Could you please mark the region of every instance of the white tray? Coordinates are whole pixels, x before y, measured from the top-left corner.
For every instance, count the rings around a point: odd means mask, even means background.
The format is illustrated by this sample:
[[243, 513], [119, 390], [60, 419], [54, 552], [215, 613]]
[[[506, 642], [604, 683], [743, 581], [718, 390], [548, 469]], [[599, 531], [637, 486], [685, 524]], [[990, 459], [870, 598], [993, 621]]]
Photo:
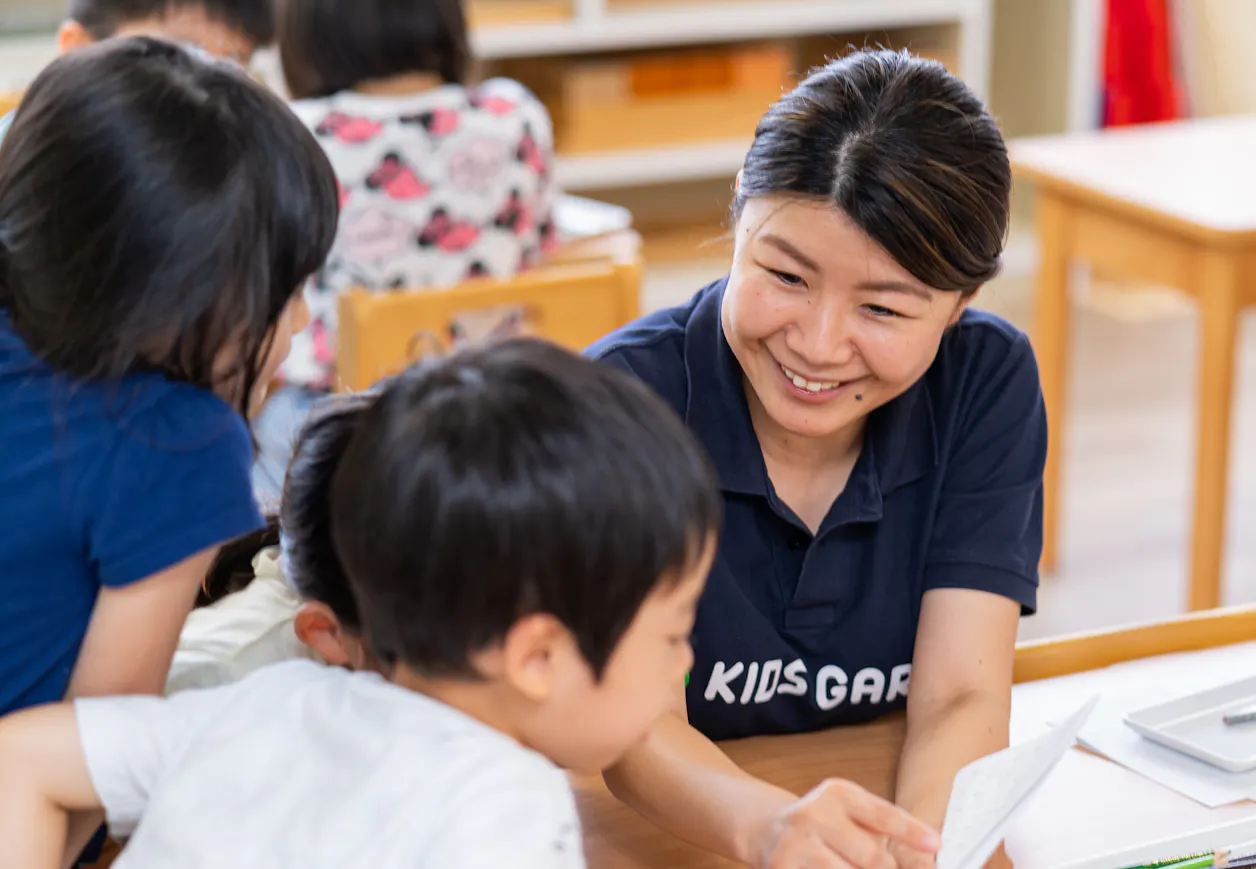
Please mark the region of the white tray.
[[1224, 724], [1223, 715], [1256, 707], [1256, 676], [1127, 713], [1124, 721], [1142, 736], [1229, 772], [1239, 773], [1256, 769], [1256, 721], [1232, 725]]

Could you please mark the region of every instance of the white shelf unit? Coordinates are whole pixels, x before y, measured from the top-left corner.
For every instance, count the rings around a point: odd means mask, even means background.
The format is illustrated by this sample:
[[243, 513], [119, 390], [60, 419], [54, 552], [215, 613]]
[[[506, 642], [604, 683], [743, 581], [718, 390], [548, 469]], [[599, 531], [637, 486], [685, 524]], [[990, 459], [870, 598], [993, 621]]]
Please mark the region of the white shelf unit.
[[[656, 4], [616, 8], [613, 0], [576, 0], [576, 17], [568, 21], [484, 28], [473, 35], [475, 53], [485, 60], [576, 54], [834, 34], [842, 34], [949, 25], [958, 33], [957, 53], [962, 77], [982, 97], [988, 93], [991, 28], [991, 0], [698, 0], [661, 0]], [[652, 149], [562, 156], [556, 172], [564, 188], [574, 190], [607, 189], [732, 177], [740, 166], [749, 142], [718, 141]]]
[[[569, 21], [483, 28], [472, 35], [476, 55], [487, 60], [669, 47], [952, 25], [958, 35], [957, 53], [962, 77], [980, 96], [988, 93], [992, 0], [712, 0], [658, 0], [658, 4], [615, 5], [614, 0], [575, 0], [576, 16]], [[562, 156], [556, 172], [564, 187], [573, 191], [667, 184], [733, 177], [750, 142], [717, 141], [652, 149]], [[0, 90], [23, 88], [56, 53], [50, 33], [0, 39]], [[278, 68], [272, 51], [259, 54], [258, 67], [278, 86]]]

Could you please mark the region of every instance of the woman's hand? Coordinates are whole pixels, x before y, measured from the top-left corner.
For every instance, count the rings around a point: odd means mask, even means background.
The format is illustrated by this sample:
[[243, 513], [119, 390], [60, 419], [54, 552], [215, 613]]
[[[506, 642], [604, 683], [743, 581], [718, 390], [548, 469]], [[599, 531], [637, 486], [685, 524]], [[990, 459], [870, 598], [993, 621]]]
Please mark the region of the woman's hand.
[[938, 834], [903, 810], [847, 781], [829, 780], [786, 808], [761, 835], [757, 866], [761, 869], [898, 869], [894, 854], [917, 855], [924, 861], [911, 867], [931, 867], [940, 842]]
[[[936, 863], [934, 855], [928, 855], [900, 846], [891, 845], [890, 849], [897, 862], [897, 869], [935, 869]], [[1014, 869], [1013, 864], [1007, 854], [1002, 843], [985, 865], [983, 869]]]
[[[935, 855], [921, 852], [904, 846], [891, 844], [890, 851], [896, 862], [897, 869], [935, 869], [936, 865]], [[987, 867], [987, 869], [994, 869], [994, 867]]]

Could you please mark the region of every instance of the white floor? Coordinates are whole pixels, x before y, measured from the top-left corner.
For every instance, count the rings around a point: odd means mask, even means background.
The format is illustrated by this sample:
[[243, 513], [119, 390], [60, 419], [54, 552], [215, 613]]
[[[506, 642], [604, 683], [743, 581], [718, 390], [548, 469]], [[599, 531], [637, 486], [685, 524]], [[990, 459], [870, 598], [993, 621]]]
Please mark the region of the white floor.
[[[1115, 295], [1111, 291], [1083, 294], [1075, 309], [1070, 415], [1067, 421], [1060, 569], [1042, 579], [1038, 615], [1022, 620], [1021, 637], [1026, 639], [1174, 615], [1184, 610], [1188, 534], [1192, 494], [1197, 322], [1189, 305], [1171, 295], [1142, 293]], [[1232, 444], [1226, 603], [1256, 601], [1256, 454], [1256, 319], [1244, 320]], [[727, 268], [724, 260], [703, 260], [651, 269], [646, 277], [645, 304], [650, 309], [679, 302]], [[1022, 275], [1000, 279], [985, 290], [979, 303], [1026, 328], [1032, 282]]]

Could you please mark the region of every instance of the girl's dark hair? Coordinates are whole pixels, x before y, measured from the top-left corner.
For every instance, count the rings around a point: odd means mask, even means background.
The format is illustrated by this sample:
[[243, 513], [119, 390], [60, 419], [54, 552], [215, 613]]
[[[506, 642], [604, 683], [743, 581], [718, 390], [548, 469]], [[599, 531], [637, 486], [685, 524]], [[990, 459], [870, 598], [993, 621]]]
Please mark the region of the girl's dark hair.
[[286, 577], [303, 599], [322, 602], [330, 608], [344, 627], [354, 632], [361, 630], [358, 608], [333, 544], [330, 503], [333, 480], [342, 458], [364, 414], [375, 403], [377, 392], [365, 392], [331, 396], [319, 402], [300, 433], [287, 474], [281, 505], [280, 522]]
[[162, 18], [172, 9], [186, 8], [201, 9], [209, 19], [223, 23], [247, 37], [258, 46], [268, 44], [274, 39], [271, 0], [70, 0], [69, 17], [80, 24], [96, 40], [111, 37], [122, 25], [147, 19]]
[[939, 63], [898, 51], [860, 51], [817, 69], [769, 110], [760, 122], [744, 167], [734, 204], [735, 217], [748, 199], [776, 194], [801, 196], [834, 204], [917, 279], [931, 288], [971, 293], [997, 274], [1008, 224], [1011, 174], [1006, 147], [997, 126], [978, 98]]
[[285, 577], [302, 599], [325, 603], [348, 631], [360, 631], [357, 607], [332, 543], [329, 500], [332, 480], [341, 458], [365, 410], [373, 404], [377, 393], [369, 392], [330, 396], [317, 403], [297, 438], [285, 482], [280, 515], [269, 519], [265, 529], [222, 547], [209, 572], [197, 606], [202, 606], [245, 588], [254, 578], [253, 560], [261, 549], [281, 544]]
[[438, 74], [447, 83], [464, 83], [468, 77], [472, 58], [462, 0], [315, 0], [276, 0], [276, 32], [287, 88], [294, 99], [330, 96], [341, 91], [353, 89], [366, 81], [385, 79], [405, 73], [426, 72]]
[[389, 383], [361, 420], [336, 471], [331, 491], [332, 537], [354, 592], [367, 645], [386, 663], [401, 662], [432, 676], [475, 676], [470, 656], [502, 639], [519, 618], [535, 613], [551, 614], [569, 629], [595, 674], [600, 676], [625, 631], [652, 590], [674, 583], [695, 566], [721, 519], [721, 498], [709, 459], [682, 421], [649, 387], [632, 375], [530, 338], [471, 347], [442, 360], [424, 362]]
[[204, 388], [226, 393], [243, 414], [255, 389], [282, 310], [325, 259], [335, 235], [339, 200], [334, 172], [317, 141], [280, 99], [236, 68], [153, 38], [111, 40], [64, 55], [43, 71], [27, 93], [0, 150], [0, 303], [30, 350], [51, 365], [78, 378], [109, 379], [140, 371], [153, 371]]

